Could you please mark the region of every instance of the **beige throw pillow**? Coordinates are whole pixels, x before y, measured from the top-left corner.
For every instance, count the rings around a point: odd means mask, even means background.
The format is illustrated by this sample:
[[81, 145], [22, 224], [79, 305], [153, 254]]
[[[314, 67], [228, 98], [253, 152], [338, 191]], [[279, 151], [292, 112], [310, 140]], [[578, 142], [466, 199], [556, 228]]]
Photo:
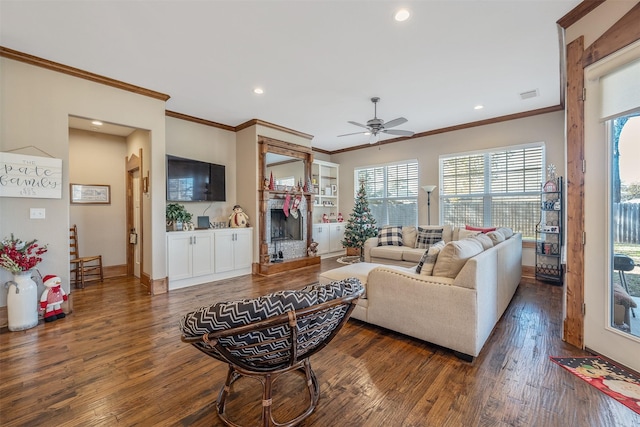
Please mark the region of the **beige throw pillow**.
[[482, 233], [479, 231], [475, 231], [463, 229], [461, 227], [458, 232], [458, 239], [461, 240], [467, 238], [474, 237]]
[[479, 234], [473, 237], [475, 239], [479, 241], [482, 245], [485, 251], [486, 250], [491, 248], [494, 246], [493, 242], [490, 237], [482, 233]]
[[414, 248], [416, 240], [417, 235], [417, 231], [416, 227], [412, 226], [402, 226], [402, 237], [403, 245], [410, 248]]
[[496, 231], [500, 232], [505, 238], [505, 240], [508, 239], [514, 235], [513, 231], [511, 228], [503, 227], [499, 227]]
[[433, 270], [433, 276], [455, 278], [466, 263], [468, 259], [483, 252], [483, 246], [479, 241], [473, 238], [449, 242], [445, 246], [440, 252]]

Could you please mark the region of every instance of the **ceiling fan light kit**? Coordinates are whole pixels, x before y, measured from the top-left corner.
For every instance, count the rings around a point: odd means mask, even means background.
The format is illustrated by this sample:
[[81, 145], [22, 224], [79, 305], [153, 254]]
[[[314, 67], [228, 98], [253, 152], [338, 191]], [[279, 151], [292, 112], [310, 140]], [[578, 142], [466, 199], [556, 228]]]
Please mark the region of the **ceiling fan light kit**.
[[407, 122], [407, 118], [400, 117], [385, 123], [385, 121], [377, 117], [377, 104], [381, 99], [378, 97], [372, 97], [371, 101], [374, 105], [374, 118], [367, 121], [366, 125], [361, 124], [353, 121], [348, 121], [350, 124], [367, 129], [366, 131], [345, 134], [337, 136], [340, 137], [354, 135], [370, 135], [369, 143], [373, 144], [379, 141], [380, 133], [384, 133], [392, 135], [403, 136], [413, 136], [414, 132], [406, 130], [389, 129]]

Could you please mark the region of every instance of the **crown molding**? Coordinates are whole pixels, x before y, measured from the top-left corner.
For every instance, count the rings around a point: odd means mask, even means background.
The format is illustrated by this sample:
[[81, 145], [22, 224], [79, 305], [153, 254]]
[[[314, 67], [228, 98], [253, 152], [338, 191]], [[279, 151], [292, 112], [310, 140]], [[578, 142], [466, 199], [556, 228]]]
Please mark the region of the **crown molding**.
[[167, 101], [171, 96], [158, 92], [130, 84], [86, 71], [48, 60], [1, 46], [0, 47], [0, 57], [3, 57], [69, 75], [98, 83], [124, 90], [163, 101]]
[[256, 125], [258, 125], [276, 130], [281, 131], [310, 140], [313, 139], [313, 135], [311, 135], [301, 132], [297, 131], [278, 125], [271, 123], [258, 119], [252, 119], [235, 127], [236, 132], [247, 128]]
[[165, 110], [165, 114], [166, 116], [196, 123], [229, 131], [235, 132], [236, 128], [232, 126], [227, 125], [211, 121], [188, 115], [169, 110]]

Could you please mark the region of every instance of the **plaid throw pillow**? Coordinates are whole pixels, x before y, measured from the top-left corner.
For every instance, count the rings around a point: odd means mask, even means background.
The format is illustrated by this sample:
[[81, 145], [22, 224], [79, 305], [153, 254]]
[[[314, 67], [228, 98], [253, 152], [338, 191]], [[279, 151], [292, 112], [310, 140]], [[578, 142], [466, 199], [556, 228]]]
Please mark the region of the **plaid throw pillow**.
[[416, 239], [416, 248], [428, 249], [432, 245], [438, 242], [443, 239], [443, 228], [435, 229], [430, 229], [418, 227], [418, 235]]
[[416, 273], [423, 275], [431, 276], [436, 262], [439, 254], [441, 250], [445, 245], [445, 241], [440, 241], [430, 246], [428, 250], [426, 250], [421, 259], [416, 269]]
[[378, 238], [378, 246], [403, 246], [402, 237], [402, 227], [385, 226], [379, 231]]

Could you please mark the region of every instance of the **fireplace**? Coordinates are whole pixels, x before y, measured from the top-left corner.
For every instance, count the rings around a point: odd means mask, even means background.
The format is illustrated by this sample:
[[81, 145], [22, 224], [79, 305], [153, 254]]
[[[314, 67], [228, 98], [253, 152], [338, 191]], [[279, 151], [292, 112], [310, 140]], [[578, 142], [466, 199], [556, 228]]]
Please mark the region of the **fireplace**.
[[284, 260], [288, 260], [307, 256], [308, 229], [308, 214], [306, 197], [302, 198], [298, 207], [298, 218], [294, 218], [293, 215], [285, 216], [283, 211], [285, 202], [284, 197], [273, 197], [268, 200], [265, 212], [265, 224], [266, 250], [264, 254], [268, 254], [269, 259], [273, 260], [274, 255], [279, 259]]
[[292, 240], [297, 240], [299, 241], [304, 239], [303, 226], [303, 217], [298, 212], [298, 217], [296, 218], [292, 215], [286, 216], [283, 209], [270, 209], [270, 216], [271, 221], [270, 226], [270, 233], [271, 241]]

